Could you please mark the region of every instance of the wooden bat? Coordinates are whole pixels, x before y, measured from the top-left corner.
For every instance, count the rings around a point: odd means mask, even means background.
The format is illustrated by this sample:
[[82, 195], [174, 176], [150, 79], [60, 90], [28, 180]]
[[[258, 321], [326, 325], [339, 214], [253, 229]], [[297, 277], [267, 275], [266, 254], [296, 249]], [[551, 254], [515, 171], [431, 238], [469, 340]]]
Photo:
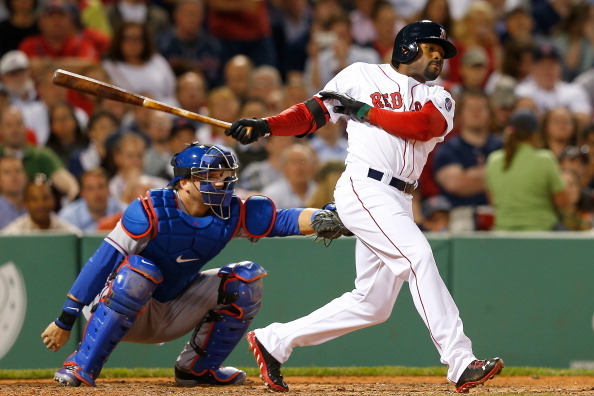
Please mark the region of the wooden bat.
[[116, 86], [74, 73], [60, 69], [54, 71], [53, 80], [54, 84], [103, 98], [161, 111], [173, 114], [227, 129], [231, 127], [230, 123], [196, 113], [159, 102], [141, 95], [132, 93]]

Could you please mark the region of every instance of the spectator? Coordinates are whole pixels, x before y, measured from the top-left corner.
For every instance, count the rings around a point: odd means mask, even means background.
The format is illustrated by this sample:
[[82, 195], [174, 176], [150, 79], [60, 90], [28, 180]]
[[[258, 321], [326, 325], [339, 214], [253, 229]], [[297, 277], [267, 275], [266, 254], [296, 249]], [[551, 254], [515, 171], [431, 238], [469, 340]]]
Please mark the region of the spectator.
[[549, 231], [558, 226], [560, 220], [556, 212], [565, 208], [568, 201], [557, 160], [550, 150], [536, 148], [538, 133], [538, 122], [536, 116], [528, 110], [519, 110], [512, 115], [509, 126], [505, 129], [505, 143], [503, 149], [493, 152], [488, 158], [486, 171], [487, 185], [490, 198], [495, 210], [495, 221], [494, 226], [495, 230], [518, 231]]
[[309, 204], [316, 205], [312, 207], [323, 207], [328, 203], [334, 201], [334, 192], [336, 184], [345, 169], [345, 165], [344, 161], [328, 161], [321, 166], [315, 177], [315, 181], [317, 186], [309, 200], [307, 200], [308, 206]]
[[[379, 0], [353, 0], [353, 8], [349, 13], [349, 17], [351, 22], [351, 26], [353, 26], [352, 33], [353, 41], [359, 45], [365, 45], [376, 40], [377, 36], [377, 32], [373, 16], [374, 10]], [[392, 31], [392, 43], [396, 32]], [[389, 4], [388, 4], [392, 10], [394, 8]]]
[[580, 1], [572, 4], [568, 15], [559, 24], [553, 36], [554, 41], [561, 54], [564, 64], [564, 81], [572, 81], [577, 75], [588, 70], [594, 66], [594, 28], [591, 27], [594, 23], [594, 5], [590, 2]]
[[87, 135], [83, 131], [79, 124], [74, 112], [74, 108], [67, 102], [59, 102], [50, 108], [49, 115], [50, 135], [47, 143], [47, 147], [53, 150], [58, 156], [66, 168], [70, 164], [70, 159], [77, 151], [82, 149], [87, 146], [89, 141]]
[[208, 0], [208, 19], [207, 23], [210, 34], [219, 39], [222, 47], [222, 63], [224, 64], [235, 55], [243, 54], [249, 57], [256, 66], [265, 64], [276, 66], [276, 55], [272, 36], [271, 25], [266, 1], [240, 0], [233, 1], [219, 0]]
[[105, 10], [111, 26], [114, 31], [124, 24], [130, 22], [141, 24], [152, 27], [153, 35], [165, 31], [170, 25], [169, 16], [165, 10], [159, 6], [143, 0], [115, 0], [108, 4]]
[[2, 232], [5, 235], [15, 235], [51, 231], [58, 231], [72, 233], [81, 236], [82, 234], [81, 230], [74, 226], [59, 218], [55, 212], [56, 205], [56, 201], [49, 182], [44, 174], [37, 174], [32, 181], [27, 184], [24, 195], [24, 202], [27, 212], [7, 225]]
[[70, 159], [68, 169], [75, 177], [80, 178], [85, 171], [89, 171], [98, 167], [103, 167], [111, 174], [115, 173], [114, 165], [109, 163], [107, 142], [109, 137], [116, 134], [118, 130], [118, 121], [114, 115], [104, 110], [98, 110], [90, 117], [87, 134], [89, 139], [87, 146], [74, 153]]
[[[264, 147], [264, 141], [258, 141], [253, 144], [247, 145], [236, 145], [237, 157], [243, 169], [244, 169], [252, 162], [265, 160], [267, 156], [266, 150]], [[238, 118], [262, 118], [271, 114], [265, 101], [255, 97], [249, 99], [243, 103], [239, 111]]]
[[535, 101], [540, 113], [544, 113], [556, 107], [565, 106], [577, 117], [580, 128], [583, 128], [590, 120], [592, 112], [588, 95], [581, 86], [573, 83], [569, 83], [562, 81], [562, 61], [561, 56], [557, 48], [552, 43], [546, 42], [537, 45], [534, 55], [534, 65], [531, 73], [527, 79], [519, 84], [516, 89], [516, 95], [519, 97], [530, 97]]
[[2, 142], [0, 145], [0, 156], [10, 155], [22, 158], [25, 170], [29, 179], [32, 179], [38, 173], [42, 173], [48, 175], [56, 189], [69, 200], [75, 199], [79, 192], [79, 187], [77, 181], [72, 175], [62, 164], [59, 158], [51, 149], [44, 147], [35, 147], [27, 144], [25, 139], [26, 129], [21, 112], [18, 108], [11, 106], [3, 111], [0, 115], [0, 134]]
[[39, 34], [35, 12], [37, 0], [6, 0], [6, 6], [9, 12], [9, 18], [0, 22], [0, 36], [2, 39], [0, 42], [0, 56], [12, 50], [16, 50], [23, 39], [29, 36], [33, 36]]
[[556, 107], [546, 112], [543, 117], [541, 125], [541, 135], [543, 148], [549, 148], [558, 159], [568, 145], [576, 145], [578, 137], [578, 126], [577, 121], [568, 108], [564, 107]]
[[176, 98], [179, 105], [182, 108], [195, 113], [204, 114], [207, 112], [206, 104], [207, 100], [207, 84], [203, 74], [195, 71], [189, 71], [177, 77], [176, 88]]
[[293, 105], [303, 102], [309, 98], [308, 93], [307, 85], [301, 73], [292, 73], [287, 76], [287, 80], [284, 86], [284, 108], [288, 108]]
[[488, 76], [489, 59], [486, 52], [482, 47], [476, 46], [477, 47], [467, 48], [462, 57], [459, 74], [460, 74], [460, 83], [446, 84], [443, 86], [450, 91], [454, 99], [458, 99], [463, 91], [470, 89], [473, 90], [483, 90]]
[[594, 224], [592, 214], [582, 208], [580, 204], [583, 196], [582, 193], [582, 188], [579, 175], [573, 169], [562, 169], [562, 175], [568, 200], [568, 205], [560, 212], [561, 220], [561, 224], [564, 230], [575, 231], [585, 231], [592, 230]]
[[239, 182], [239, 187], [245, 190], [257, 192], [261, 192], [265, 187], [282, 178], [281, 154], [287, 148], [295, 144], [295, 138], [284, 136], [269, 136], [264, 142], [264, 147], [267, 153], [267, 158], [262, 161], [253, 162], [247, 165], [242, 172]]
[[[194, 141], [196, 140], [195, 134], [195, 130], [193, 124], [180, 119], [175, 123], [170, 132], [168, 144], [169, 146], [169, 151], [173, 153], [177, 153], [181, 151]], [[173, 171], [171, 166], [170, 169], [169, 178], [173, 178]]]
[[[230, 89], [224, 86], [213, 89], [209, 92], [207, 101], [208, 109], [208, 115], [213, 118], [231, 123], [236, 119], [241, 105], [240, 101]], [[224, 129], [216, 126], [208, 125], [205, 130], [201, 130], [201, 134], [198, 138], [202, 144], [222, 144], [230, 148], [234, 148], [237, 144], [235, 140], [229, 137], [224, 134]]]
[[364, 44], [369, 44], [375, 49], [379, 56], [382, 63], [390, 63], [393, 51], [394, 41], [397, 31], [398, 16], [390, 3], [385, 0], [376, 1], [371, 11], [371, 19], [373, 23], [373, 27], [375, 32], [375, 38]]
[[169, 175], [167, 170], [171, 169], [170, 161], [173, 154], [169, 149], [169, 137], [173, 123], [173, 119], [168, 113], [156, 111], [152, 111], [149, 117], [149, 126], [147, 133], [151, 143], [147, 149], [145, 154], [144, 165], [144, 172], [149, 175], [167, 179]]
[[280, 159], [281, 171], [283, 176], [279, 179], [270, 184], [266, 185], [262, 190], [262, 194], [271, 198], [275, 203], [278, 208], [293, 208], [304, 207], [306, 202], [311, 199], [317, 187], [314, 178], [316, 171], [316, 160], [315, 153], [306, 145], [297, 143], [285, 148], [281, 154]]
[[125, 22], [116, 29], [109, 49], [103, 62], [103, 66], [114, 84], [135, 93], [145, 93], [156, 100], [169, 104], [175, 104], [174, 94], [175, 90], [175, 75], [164, 57], [156, 51], [153, 37], [147, 25], [135, 22]]
[[593, 195], [591, 189], [589, 186], [592, 180], [592, 175], [590, 172], [590, 158], [588, 152], [589, 150], [587, 146], [577, 147], [579, 146], [568, 145], [564, 150], [562, 154], [558, 157], [559, 166], [563, 169], [571, 170], [578, 175], [580, 184], [583, 190], [583, 194], [582, 194], [587, 201], [584, 202], [588, 210], [591, 210], [591, 203], [589, 197]]
[[224, 68], [224, 86], [230, 89], [242, 101], [248, 98], [249, 84], [251, 80], [251, 75], [253, 71], [253, 63], [246, 55], [236, 55], [226, 62]]
[[305, 74], [305, 78], [310, 88], [310, 92], [316, 93], [339, 72], [347, 66], [353, 63], [362, 62], [375, 64], [381, 61], [379, 56], [375, 50], [357, 45], [352, 40], [350, 19], [343, 14], [332, 18], [328, 21], [327, 30], [331, 35], [321, 36], [332, 38], [326, 42], [321, 42], [319, 31], [317, 36], [314, 34], [308, 46], [308, 59], [306, 63]]
[[285, 80], [289, 73], [295, 72], [302, 73], [305, 67], [305, 61], [307, 57], [307, 42], [309, 41], [313, 15], [312, 14], [312, 7], [309, 1], [305, 0], [281, 0], [276, 3], [275, 13], [272, 18], [272, 26], [275, 43], [275, 49], [277, 57], [277, 66]]
[[256, 98], [262, 100], [267, 106], [267, 110], [272, 113], [276, 113], [282, 111], [283, 99], [283, 87], [280, 73], [274, 66], [264, 65], [254, 69], [251, 75], [248, 98]]
[[453, 19], [451, 14], [449, 5], [448, 0], [427, 0], [424, 6], [420, 12], [416, 20], [430, 20], [438, 23], [443, 26], [446, 32], [453, 32]]
[[436, 232], [440, 233], [449, 231], [450, 213], [452, 206], [448, 199], [441, 195], [435, 195], [422, 201], [422, 214], [423, 216], [421, 221], [418, 225], [422, 232]]
[[317, 131], [310, 140], [310, 144], [312, 148], [316, 153], [320, 163], [321, 164], [331, 161], [336, 161], [344, 163], [347, 155], [348, 142], [344, 135], [345, 125], [343, 122], [337, 122], [335, 123], [328, 123]]
[[501, 32], [500, 41], [504, 45], [510, 41], [520, 42], [524, 42], [532, 40], [532, 31], [534, 26], [534, 22], [529, 8], [526, 4], [520, 3], [519, 4], [507, 11], [504, 17], [505, 31]]
[[202, 72], [206, 78], [210, 87], [221, 85], [222, 79], [220, 71], [222, 67], [222, 61], [221, 57], [222, 47], [218, 40], [209, 34], [203, 26], [204, 14], [204, 7], [203, 0], [182, 0], [177, 2], [173, 14], [174, 25], [157, 37], [157, 49], [168, 61], [177, 75], [194, 70]]
[[501, 68], [501, 74], [512, 77], [519, 82], [523, 82], [530, 74], [532, 70], [534, 61], [535, 43], [531, 40], [509, 40], [503, 45], [503, 50]]
[[475, 226], [474, 214], [478, 206], [488, 205], [485, 187], [485, 162], [489, 154], [502, 146], [501, 138], [493, 134], [490, 129], [491, 125], [490, 109], [487, 96], [481, 91], [469, 91], [465, 92], [457, 102], [457, 111], [459, 126], [459, 134], [443, 142], [436, 150], [433, 161], [434, 177], [442, 193], [452, 203], [451, 223], [452, 231], [473, 230]]
[[501, 54], [501, 47], [496, 32], [495, 26], [496, 20], [495, 11], [491, 3], [485, 0], [474, 0], [469, 6], [465, 16], [456, 22], [454, 28], [456, 43], [458, 50], [458, 56], [450, 59], [449, 66], [449, 80], [453, 82], [461, 82], [460, 67], [460, 63], [466, 51], [471, 48], [476, 47], [482, 47], [485, 51], [489, 60], [486, 74], [490, 75], [495, 69]]
[[11, 103], [20, 109], [25, 119], [26, 126], [34, 133], [36, 142], [40, 145], [45, 145], [49, 136], [49, 128], [46, 109], [43, 102], [39, 99], [37, 90], [31, 72], [29, 59], [26, 54], [21, 51], [13, 50], [6, 53], [0, 60], [0, 81], [9, 94], [9, 98]]
[[590, 107], [594, 110], [594, 66], [588, 70], [584, 72], [577, 76], [573, 82], [582, 88], [586, 91], [590, 100]]
[[137, 134], [132, 132], [128, 132], [119, 136], [113, 146], [113, 156], [117, 171], [115, 175], [110, 179], [109, 186], [110, 194], [122, 202], [125, 202], [124, 193], [128, 185], [134, 180], [143, 176], [152, 184], [158, 186], [163, 186], [167, 185], [167, 180], [153, 176], [143, 174], [144, 164], [144, 159], [146, 151], [146, 144], [143, 138]]
[[514, 109], [516, 102], [515, 90], [516, 80], [509, 76], [502, 76], [495, 85], [492, 93], [489, 97], [493, 119], [494, 132], [502, 137], [503, 134], [503, 129], [508, 125], [509, 119]]
[[59, 213], [59, 217], [63, 220], [77, 227], [83, 231], [95, 231], [99, 220], [106, 216], [114, 214], [122, 209], [119, 203], [114, 197], [110, 195], [108, 185], [108, 176], [105, 170], [101, 168], [95, 168], [94, 170], [88, 171], [83, 174], [80, 180], [81, 188], [80, 198], [64, 206]]
[[[68, 90], [67, 95], [67, 101], [77, 108], [82, 109], [86, 114], [89, 118], [98, 107], [102, 99], [100, 97], [75, 90]], [[106, 83], [111, 83], [111, 82], [107, 73], [101, 64], [94, 64], [83, 69], [80, 74], [87, 77]]]
[[35, 74], [49, 62], [53, 63], [55, 67], [77, 72], [90, 65], [98, 62], [101, 54], [98, 53], [94, 42], [83, 36], [79, 36], [75, 24], [76, 8], [65, 0], [46, 0], [42, 2], [38, 23], [40, 34], [28, 37], [22, 40], [18, 49], [26, 53], [32, 63], [33, 74]]
[[17, 157], [5, 156], [0, 158], [0, 230], [4, 228], [11, 222], [20, 216], [26, 213], [24, 202], [24, 192], [27, 181], [27, 177], [21, 160]]

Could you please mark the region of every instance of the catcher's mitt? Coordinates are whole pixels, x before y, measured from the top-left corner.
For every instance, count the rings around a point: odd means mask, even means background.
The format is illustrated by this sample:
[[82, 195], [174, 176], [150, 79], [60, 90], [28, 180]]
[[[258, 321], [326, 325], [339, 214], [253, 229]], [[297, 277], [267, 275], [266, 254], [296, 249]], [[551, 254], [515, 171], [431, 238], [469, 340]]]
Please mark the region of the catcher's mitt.
[[[353, 234], [346, 228], [335, 210], [327, 209], [322, 209], [314, 215], [311, 224], [316, 236], [316, 241], [322, 238], [325, 246], [329, 246], [332, 240], [336, 239], [342, 236], [352, 236]], [[333, 202], [325, 206], [325, 208], [330, 207], [334, 208]]]

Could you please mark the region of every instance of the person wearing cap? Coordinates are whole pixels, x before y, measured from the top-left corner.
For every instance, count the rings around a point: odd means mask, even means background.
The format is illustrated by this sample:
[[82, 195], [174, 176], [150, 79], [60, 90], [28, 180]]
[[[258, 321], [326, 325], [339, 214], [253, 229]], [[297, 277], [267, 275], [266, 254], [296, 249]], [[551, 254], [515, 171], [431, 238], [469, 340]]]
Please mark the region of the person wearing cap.
[[447, 232], [449, 229], [450, 213], [452, 206], [448, 199], [442, 195], [436, 195], [426, 198], [422, 203], [422, 210], [423, 218], [419, 225], [420, 229], [425, 232]]
[[531, 73], [516, 88], [516, 96], [521, 97], [529, 97], [533, 99], [542, 114], [555, 107], [566, 106], [578, 119], [580, 129], [589, 123], [592, 113], [592, 107], [587, 92], [579, 84], [562, 81], [562, 71], [563, 65], [560, 51], [550, 42], [542, 42], [536, 45], [534, 53], [534, 64]]
[[494, 229], [509, 231], [551, 231], [559, 224], [558, 211], [563, 209], [568, 203], [560, 168], [556, 158], [550, 150], [537, 148], [538, 136], [538, 120], [534, 113], [524, 108], [513, 113], [504, 133], [505, 137], [503, 149], [495, 151], [487, 158], [486, 171], [487, 192], [490, 202], [495, 209], [494, 220]]
[[482, 47], [476, 46], [466, 50], [461, 58], [460, 72], [459, 70], [461, 81], [458, 83], [453, 83], [445, 84], [444, 87], [449, 90], [454, 98], [459, 98], [462, 93], [467, 90], [483, 90], [489, 74], [489, 60], [486, 52]]
[[8, 93], [11, 104], [16, 106], [21, 110], [27, 127], [34, 136], [34, 144], [45, 145], [49, 136], [49, 123], [45, 106], [38, 96], [38, 92], [32, 76], [29, 59], [26, 54], [18, 50], [12, 50], [3, 55], [0, 59], [0, 81]]
[[100, 57], [94, 42], [88, 38], [76, 34], [78, 30], [75, 23], [76, 9], [65, 0], [45, 0], [41, 5], [38, 20], [40, 34], [28, 37], [21, 42], [18, 49], [24, 52], [30, 58], [33, 70], [36, 71], [49, 61], [55, 64], [57, 68], [62, 68], [73, 71], [80, 71], [85, 67], [98, 62]]

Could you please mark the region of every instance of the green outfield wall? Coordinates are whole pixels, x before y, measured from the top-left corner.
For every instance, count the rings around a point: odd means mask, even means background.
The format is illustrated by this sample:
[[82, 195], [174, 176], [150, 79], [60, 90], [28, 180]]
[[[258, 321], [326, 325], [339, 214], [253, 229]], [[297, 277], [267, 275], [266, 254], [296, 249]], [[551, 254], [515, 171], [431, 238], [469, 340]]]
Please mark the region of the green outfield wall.
[[[428, 235], [441, 275], [457, 302], [467, 335], [471, 337], [477, 358], [501, 355], [510, 366], [530, 366], [567, 367], [594, 364], [594, 236], [588, 234], [552, 233], [548, 234], [479, 234], [471, 236], [446, 236]], [[89, 236], [78, 239], [72, 236], [24, 237], [0, 237], [0, 369], [57, 367], [75, 347], [75, 340], [55, 354], [46, 349], [38, 336], [52, 319], [58, 314], [66, 293], [80, 268], [101, 242], [103, 235]], [[354, 287], [354, 238], [345, 238], [335, 241], [327, 248], [309, 238], [277, 238], [262, 240], [255, 244], [242, 240], [233, 241], [207, 268], [219, 267], [230, 262], [253, 260], [267, 269], [262, 307], [251, 327], [261, 327], [273, 322], [285, 322], [305, 315]], [[354, 332], [322, 345], [295, 349], [287, 366], [371, 366], [386, 365], [439, 366], [439, 356], [412, 302], [406, 283], [399, 296], [390, 319], [384, 323]], [[172, 367], [186, 339], [160, 345], [119, 344], [105, 367]], [[243, 339], [225, 364], [246, 367], [255, 365]], [[73, 339], [80, 339], [80, 326], [73, 331]], [[23, 325], [15, 332], [20, 317]]]

